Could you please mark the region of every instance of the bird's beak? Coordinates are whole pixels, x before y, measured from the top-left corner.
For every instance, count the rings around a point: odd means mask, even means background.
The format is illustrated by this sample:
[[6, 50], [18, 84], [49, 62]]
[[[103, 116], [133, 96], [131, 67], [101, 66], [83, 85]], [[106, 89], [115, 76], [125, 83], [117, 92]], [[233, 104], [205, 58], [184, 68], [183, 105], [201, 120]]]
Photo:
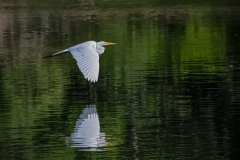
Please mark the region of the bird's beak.
[[105, 45], [116, 45], [116, 43], [109, 42], [105, 42]]

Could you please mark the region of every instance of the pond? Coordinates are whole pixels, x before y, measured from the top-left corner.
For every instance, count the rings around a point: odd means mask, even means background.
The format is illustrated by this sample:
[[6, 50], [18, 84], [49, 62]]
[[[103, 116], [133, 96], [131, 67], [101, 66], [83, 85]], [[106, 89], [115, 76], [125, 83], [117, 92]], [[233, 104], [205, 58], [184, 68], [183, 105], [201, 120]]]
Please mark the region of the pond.
[[[197, 1], [190, 3], [186, 1], [175, 2], [171, 0], [162, 2], [156, 0], [144, 1], [140, 0], [128, 1], [93, 0], [71, 1], [30, 1], [3, 2], [0, 5], [0, 102], [0, 159], [4, 160], [15, 159], [32, 160], [39, 159], [130, 159], [238, 159], [240, 147], [239, 137], [240, 131], [240, 3], [233, 1]], [[98, 80], [95, 84], [85, 79], [74, 59], [70, 53], [48, 58], [44, 57], [88, 40], [116, 42], [115, 46], [105, 46], [105, 52], [98, 57], [100, 66]]]

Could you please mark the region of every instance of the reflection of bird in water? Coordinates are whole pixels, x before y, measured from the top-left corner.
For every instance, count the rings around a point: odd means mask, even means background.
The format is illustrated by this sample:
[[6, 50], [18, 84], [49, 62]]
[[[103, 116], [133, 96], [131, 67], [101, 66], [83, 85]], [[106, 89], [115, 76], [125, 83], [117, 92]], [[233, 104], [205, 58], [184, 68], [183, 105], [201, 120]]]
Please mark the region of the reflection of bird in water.
[[79, 117], [76, 123], [76, 125], [74, 131], [71, 135], [68, 140], [70, 141], [71, 147], [84, 148], [92, 148], [92, 150], [96, 149], [96, 147], [101, 147], [106, 146], [105, 135], [105, 133], [100, 133], [100, 129], [99, 120], [97, 112], [96, 107], [95, 105], [89, 105], [91, 106], [86, 106], [82, 113]]
[[99, 68], [99, 54], [101, 54], [103, 53], [105, 49], [103, 46], [108, 45], [113, 45], [117, 43], [107, 42], [102, 41], [97, 43], [94, 41], [89, 41], [82, 43], [69, 48], [56, 53], [49, 56], [47, 56], [44, 58], [51, 57], [65, 53], [70, 52], [76, 60], [79, 68], [83, 74], [85, 78], [92, 82], [97, 82], [98, 78]]

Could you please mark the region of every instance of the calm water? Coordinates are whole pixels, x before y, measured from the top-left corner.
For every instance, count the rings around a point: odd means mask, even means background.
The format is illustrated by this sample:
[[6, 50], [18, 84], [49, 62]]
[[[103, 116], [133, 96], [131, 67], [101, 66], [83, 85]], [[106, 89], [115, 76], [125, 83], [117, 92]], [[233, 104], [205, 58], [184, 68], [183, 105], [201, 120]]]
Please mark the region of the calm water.
[[[191, 5], [183, 1], [176, 3], [172, 1], [161, 3], [155, 0], [145, 1], [57, 1], [38, 1], [32, 2], [24, 1], [1, 2], [0, 7], [0, 114], [0, 160], [19, 159], [27, 160], [44, 159], [54, 160], [61, 159], [170, 159], [238, 159], [240, 147], [240, 38], [240, 5], [233, 1], [217, 1], [209, 3], [197, 1]], [[104, 54], [100, 55], [100, 68], [99, 79], [97, 83], [91, 83], [84, 79], [70, 53], [47, 59], [42, 57], [88, 40], [117, 42], [117, 46], [107, 46]]]

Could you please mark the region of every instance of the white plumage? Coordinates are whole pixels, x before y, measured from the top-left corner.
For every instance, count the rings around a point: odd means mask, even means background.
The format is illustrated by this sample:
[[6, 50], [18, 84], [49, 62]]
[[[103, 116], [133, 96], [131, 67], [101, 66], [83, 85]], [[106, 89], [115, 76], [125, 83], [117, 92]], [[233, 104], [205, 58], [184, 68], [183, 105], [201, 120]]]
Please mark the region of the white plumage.
[[63, 53], [70, 52], [77, 62], [77, 64], [78, 66], [85, 78], [92, 82], [96, 82], [98, 81], [99, 69], [99, 54], [101, 54], [103, 53], [105, 48], [102, 46], [107, 45], [113, 45], [117, 43], [107, 42], [102, 41], [97, 43], [94, 41], [88, 41], [83, 43], [82, 43], [69, 48], [56, 53], [46, 57], [52, 57]]
[[68, 142], [70, 142], [72, 147], [83, 148], [85, 148], [90, 147], [90, 148], [94, 147], [94, 148], [98, 147], [102, 147], [106, 145], [105, 137], [105, 133], [101, 133], [100, 131], [100, 127], [99, 120], [97, 112], [96, 107], [95, 105], [86, 106], [81, 114], [79, 117], [76, 123], [76, 125], [74, 131], [68, 139]]

